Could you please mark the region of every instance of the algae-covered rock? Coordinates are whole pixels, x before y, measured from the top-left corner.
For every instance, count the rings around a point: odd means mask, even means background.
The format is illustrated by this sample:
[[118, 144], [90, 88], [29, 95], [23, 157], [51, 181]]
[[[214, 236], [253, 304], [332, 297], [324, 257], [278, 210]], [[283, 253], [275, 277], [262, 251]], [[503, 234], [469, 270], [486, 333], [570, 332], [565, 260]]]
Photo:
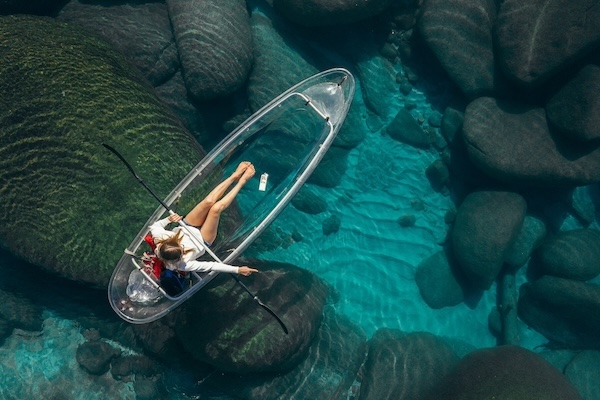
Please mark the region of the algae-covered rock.
[[366, 334], [350, 320], [328, 308], [325, 312], [321, 327], [305, 359], [291, 370], [276, 374], [249, 374], [245, 375], [229, 374], [213, 374], [203, 382], [203, 386], [219, 392], [224, 392], [230, 396], [250, 400], [287, 399], [335, 399], [338, 394], [348, 392], [364, 360], [366, 352]]
[[218, 277], [211, 284], [211, 288], [198, 293], [184, 304], [175, 324], [175, 331], [185, 350], [194, 358], [211, 365], [220, 371], [246, 374], [254, 372], [279, 372], [289, 370], [303, 360], [320, 327], [324, 305], [327, 294], [327, 286], [313, 274], [289, 264], [253, 260], [244, 262], [259, 269], [260, 273], [243, 279], [243, 283], [282, 319], [290, 332], [286, 335], [278, 322], [237, 284], [225, 276]]
[[0, 17], [0, 145], [0, 203], [4, 211], [0, 220], [0, 243], [18, 256], [72, 279], [86, 282], [106, 283], [123, 250], [157, 205], [116, 158], [101, 146], [104, 141], [118, 149], [159, 196], [164, 197], [202, 155], [202, 150], [185, 131], [181, 124], [153, 93], [151, 87], [136, 69], [106, 43], [73, 26], [48, 18], [24, 16]]

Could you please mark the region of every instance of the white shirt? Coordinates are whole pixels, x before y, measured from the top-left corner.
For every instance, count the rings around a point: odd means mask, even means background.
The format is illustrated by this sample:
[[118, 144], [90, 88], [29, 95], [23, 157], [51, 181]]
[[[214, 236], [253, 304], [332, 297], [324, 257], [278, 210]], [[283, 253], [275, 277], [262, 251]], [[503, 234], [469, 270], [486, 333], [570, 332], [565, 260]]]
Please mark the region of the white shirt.
[[[167, 269], [174, 270], [190, 271], [207, 272], [212, 271], [238, 274], [239, 267], [229, 265], [218, 262], [208, 261], [197, 261], [196, 259], [206, 252], [202, 246], [198, 248], [188, 234], [187, 230], [191, 231], [197, 240], [204, 241], [200, 232], [197, 228], [188, 225], [186, 230], [178, 226], [171, 231], [164, 228], [170, 223], [168, 217], [153, 223], [150, 227], [150, 232], [155, 241], [167, 239], [181, 230], [182, 236], [181, 244], [184, 249], [184, 253], [181, 259], [176, 261], [164, 261], [164, 264]], [[155, 253], [158, 254], [160, 246], [158, 243]]]

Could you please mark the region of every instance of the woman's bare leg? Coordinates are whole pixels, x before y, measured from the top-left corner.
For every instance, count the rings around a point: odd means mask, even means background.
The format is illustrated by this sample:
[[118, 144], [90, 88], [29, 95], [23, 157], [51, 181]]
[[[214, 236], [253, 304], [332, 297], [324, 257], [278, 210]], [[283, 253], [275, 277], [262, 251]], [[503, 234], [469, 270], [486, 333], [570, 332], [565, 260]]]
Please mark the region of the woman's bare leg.
[[255, 169], [253, 165], [249, 165], [235, 186], [224, 196], [211, 207], [200, 230], [203, 238], [207, 243], [212, 244], [216, 237], [218, 232], [218, 227], [221, 213], [228, 208], [244, 185], [251, 179], [255, 172]]
[[235, 182], [240, 180], [246, 170], [252, 163], [246, 161], [239, 164], [236, 170], [233, 174], [218, 185], [199, 203], [186, 215], [185, 220], [189, 225], [199, 226], [203, 225], [211, 208], [222, 198], [228, 188]]

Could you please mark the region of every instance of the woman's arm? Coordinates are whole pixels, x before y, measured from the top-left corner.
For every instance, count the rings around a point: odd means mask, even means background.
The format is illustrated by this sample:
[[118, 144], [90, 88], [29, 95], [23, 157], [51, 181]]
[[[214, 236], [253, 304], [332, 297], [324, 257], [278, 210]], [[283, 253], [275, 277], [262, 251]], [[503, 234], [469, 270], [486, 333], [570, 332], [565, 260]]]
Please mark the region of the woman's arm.
[[172, 231], [167, 230], [166, 227], [169, 223], [178, 221], [182, 218], [177, 214], [173, 214], [155, 222], [149, 227], [152, 237], [161, 239], [170, 236], [172, 233]]
[[212, 261], [190, 261], [186, 263], [184, 270], [187, 271], [208, 272], [212, 271], [228, 273], [241, 274], [247, 276], [254, 272], [258, 272], [258, 270], [247, 267], [246, 266], [238, 267]]

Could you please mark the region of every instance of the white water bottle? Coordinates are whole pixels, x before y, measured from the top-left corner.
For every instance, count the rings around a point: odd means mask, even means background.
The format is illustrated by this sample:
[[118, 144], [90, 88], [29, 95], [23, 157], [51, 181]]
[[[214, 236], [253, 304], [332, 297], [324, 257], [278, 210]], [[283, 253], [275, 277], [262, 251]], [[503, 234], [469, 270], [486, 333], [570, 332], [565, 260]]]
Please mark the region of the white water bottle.
[[263, 173], [260, 178], [259, 187], [259, 191], [266, 191], [267, 183], [268, 179], [268, 175], [267, 173]]

